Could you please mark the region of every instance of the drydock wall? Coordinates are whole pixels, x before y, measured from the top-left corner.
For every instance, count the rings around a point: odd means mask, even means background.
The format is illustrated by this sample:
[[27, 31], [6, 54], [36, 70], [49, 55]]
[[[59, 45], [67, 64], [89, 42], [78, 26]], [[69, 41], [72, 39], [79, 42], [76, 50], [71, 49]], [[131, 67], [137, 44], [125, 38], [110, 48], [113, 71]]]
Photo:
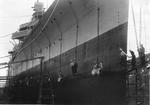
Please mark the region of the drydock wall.
[[[61, 0], [59, 1], [57, 6], [55, 9], [54, 13], [52, 12], [57, 2], [57, 0], [56, 0], [53, 4], [44, 15], [42, 19], [40, 21], [38, 25], [33, 31], [32, 33], [26, 40], [23, 44], [22, 47], [26, 46], [32, 40], [40, 33], [40, 35], [31, 45], [26, 48], [16, 57], [14, 61], [17, 61], [31, 58], [40, 56], [44, 56], [44, 61], [46, 61], [59, 55], [60, 53], [60, 39], [62, 34], [62, 50], [61, 52], [63, 53], [67, 51], [76, 46], [76, 42], [77, 40], [77, 45], [81, 45], [81, 44], [86, 42], [97, 36], [97, 24], [99, 24], [99, 30], [99, 34], [101, 34], [110, 30], [119, 25], [127, 22], [128, 18], [128, 0]], [[39, 60], [32, 60], [34, 61], [30, 61], [18, 64], [13, 64], [11, 67], [13, 73], [8, 73], [14, 75], [15, 75], [23, 71], [25, 71], [39, 64]], [[100, 41], [100, 50], [102, 51], [101, 56], [105, 56], [102, 54], [107, 54], [108, 57], [115, 57], [117, 53], [115, 53], [118, 49], [113, 50], [109, 53], [108, 50], [104, 50], [104, 45], [108, 49], [107, 45], [106, 41], [102, 41], [101, 43]], [[51, 18], [42, 33], [40, 32], [42, 31], [41, 29], [45, 24], [49, 17]], [[89, 49], [89, 46], [93, 48], [94, 50], [94, 42], [96, 45], [96, 41], [94, 41], [93, 45], [89, 44], [87, 48]], [[114, 36], [110, 34], [110, 41], [114, 42], [113, 38]], [[97, 8], [100, 8], [99, 15], [100, 13], [99, 19], [99, 23], [98, 22], [98, 13]], [[118, 38], [118, 44], [121, 43], [121, 39]], [[77, 36], [77, 24], [78, 26], [78, 39]], [[87, 51], [87, 55], [89, 54], [91, 49]], [[107, 62], [112, 63], [112, 62], [107, 59], [106, 58]], [[120, 34], [118, 34], [118, 37], [120, 37]], [[113, 33], [111, 34], [117, 34], [115, 33], [111, 32]], [[122, 34], [126, 34], [126, 31], [125, 33]]]

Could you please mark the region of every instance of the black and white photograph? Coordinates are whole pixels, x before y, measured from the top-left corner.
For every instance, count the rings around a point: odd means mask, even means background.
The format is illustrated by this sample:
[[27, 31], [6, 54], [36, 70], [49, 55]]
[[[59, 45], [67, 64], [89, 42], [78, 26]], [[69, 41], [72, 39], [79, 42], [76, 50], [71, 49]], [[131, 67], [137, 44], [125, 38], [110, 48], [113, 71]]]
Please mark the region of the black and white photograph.
[[0, 104], [21, 104], [40, 105], [44, 104], [53, 105], [150, 105], [150, 97], [149, 93], [150, 89], [150, 0], [0, 0]]

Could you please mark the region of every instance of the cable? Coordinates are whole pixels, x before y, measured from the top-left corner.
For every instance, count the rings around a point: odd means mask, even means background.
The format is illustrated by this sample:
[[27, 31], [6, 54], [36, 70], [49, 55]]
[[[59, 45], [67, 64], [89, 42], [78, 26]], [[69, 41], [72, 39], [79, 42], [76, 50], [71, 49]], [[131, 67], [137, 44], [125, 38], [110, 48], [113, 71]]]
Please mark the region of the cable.
[[100, 38], [99, 40], [100, 29], [99, 28], [100, 26], [99, 21], [100, 23], [99, 17], [100, 19], [100, 8], [98, 6], [97, 11], [97, 64], [99, 61], [99, 42]]
[[54, 8], [51, 13], [43, 27], [37, 36], [34, 36], [36, 37], [32, 40], [25, 46], [19, 50], [16, 54], [16, 56], [21, 52], [35, 41], [41, 34], [45, 28], [52, 16], [59, 2], [59, 0], [57, 0], [56, 5], [55, 4]]
[[4, 63], [0, 63], [0, 66], [7, 65], [9, 64], [6, 62], [2, 62]]
[[144, 20], [146, 20], [144, 16], [143, 19], [144, 31], [143, 33], [145, 34], [145, 42], [144, 40], [145, 44], [145, 49], [147, 53], [147, 42], [148, 36], [147, 38], [147, 33], [146, 29], [147, 29], [146, 25], [146, 21]]
[[13, 34], [11, 33], [12, 34], [8, 34], [1, 36], [0, 37], [0, 38], [4, 38], [9, 36]]
[[132, 1], [131, 3], [132, 13], [133, 16], [134, 28], [136, 40], [137, 48], [138, 50], [139, 46], [137, 35], [136, 25], [134, 12], [133, 7]]
[[139, 31], [139, 44], [141, 44], [142, 36], [142, 21], [141, 23], [142, 19], [142, 10], [140, 6], [140, 17], [139, 21], [140, 19]]
[[12, 16], [4, 17], [0, 17], [0, 19], [4, 19], [11, 18], [20, 18], [29, 17], [33, 15], [23, 15], [21, 16]]
[[77, 63], [77, 57], [78, 51], [77, 47], [78, 43], [78, 39], [79, 29], [79, 21], [76, 13], [72, 6], [72, 2], [70, 1], [69, 0], [69, 5], [73, 15], [75, 17], [76, 23], [76, 34], [75, 47], [75, 60]]
[[1, 67], [0, 69], [4, 69], [9, 67], [7, 66], [3, 66], [5, 67]]
[[0, 59], [3, 58], [10, 57], [12, 55], [8, 55], [6, 56], [0, 57]]

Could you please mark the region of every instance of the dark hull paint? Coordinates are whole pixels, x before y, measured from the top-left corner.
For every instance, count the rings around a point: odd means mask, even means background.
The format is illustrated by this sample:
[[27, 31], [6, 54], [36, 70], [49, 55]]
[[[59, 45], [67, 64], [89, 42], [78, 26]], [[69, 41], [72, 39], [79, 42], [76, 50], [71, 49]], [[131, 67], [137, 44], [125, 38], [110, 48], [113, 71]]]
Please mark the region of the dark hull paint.
[[[77, 60], [79, 65], [78, 69], [78, 73], [73, 77], [70, 66], [70, 60], [75, 57], [75, 48], [70, 50], [66, 52], [61, 55], [61, 67], [60, 65], [59, 56], [56, 57], [48, 61], [43, 62], [42, 67], [43, 80], [42, 93], [43, 97], [42, 99], [42, 103], [47, 103], [68, 104], [87, 104], [118, 105], [125, 104], [125, 73], [125, 69], [120, 66], [120, 56], [119, 47], [123, 48], [125, 52], [127, 49], [127, 22], [99, 36], [99, 46], [97, 43], [97, 37], [93, 39], [88, 41], [81, 45], [77, 47]], [[39, 95], [40, 75], [40, 65], [35, 67], [14, 77], [14, 78], [10, 80], [8, 84], [10, 84], [6, 87], [7, 95], [8, 93], [10, 103], [37, 103]], [[97, 76], [93, 76], [90, 74], [93, 66], [96, 61], [98, 55], [101, 62], [103, 62], [104, 67], [101, 75]], [[63, 81], [59, 83], [57, 81], [58, 77], [58, 73], [60, 69], [60, 66], [64, 76]], [[50, 82], [49, 80], [50, 77]]]

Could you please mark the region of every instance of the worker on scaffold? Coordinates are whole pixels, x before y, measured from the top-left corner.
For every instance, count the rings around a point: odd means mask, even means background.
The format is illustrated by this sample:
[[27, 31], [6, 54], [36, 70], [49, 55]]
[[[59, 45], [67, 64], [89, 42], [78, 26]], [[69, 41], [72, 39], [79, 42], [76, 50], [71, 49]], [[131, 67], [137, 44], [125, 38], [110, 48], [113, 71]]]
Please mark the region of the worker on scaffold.
[[121, 49], [123, 48], [119, 48], [120, 52], [120, 64], [121, 66], [125, 66], [126, 64], [126, 56], [129, 56]]
[[142, 67], [145, 66], [146, 62], [145, 57], [145, 49], [141, 43], [140, 46], [138, 49], [139, 56], [140, 60], [140, 63]]
[[93, 67], [91, 74], [94, 75], [99, 75], [100, 74], [103, 67], [103, 66], [102, 62], [99, 63], [98, 61]]
[[132, 59], [131, 58], [131, 63], [132, 67], [131, 70], [135, 70], [136, 68], [136, 58], [135, 53], [131, 50], [129, 50], [131, 55], [130, 59], [131, 57]]
[[78, 64], [76, 60], [76, 58], [75, 58], [73, 59], [72, 59], [70, 64], [73, 75], [75, 75], [77, 72]]
[[[121, 47], [120, 50], [121, 54], [120, 52], [121, 58], [121, 63], [120, 61], [121, 65], [125, 66], [124, 65], [126, 64], [127, 60], [126, 62], [126, 57], [131, 58], [131, 70], [135, 70], [136, 68], [136, 58], [135, 53], [131, 50], [129, 50], [131, 55], [132, 56], [128, 56], [122, 49]], [[122, 63], [123, 63], [123, 64], [122, 65]], [[125, 64], [124, 64], [124, 63], [125, 63]]]

